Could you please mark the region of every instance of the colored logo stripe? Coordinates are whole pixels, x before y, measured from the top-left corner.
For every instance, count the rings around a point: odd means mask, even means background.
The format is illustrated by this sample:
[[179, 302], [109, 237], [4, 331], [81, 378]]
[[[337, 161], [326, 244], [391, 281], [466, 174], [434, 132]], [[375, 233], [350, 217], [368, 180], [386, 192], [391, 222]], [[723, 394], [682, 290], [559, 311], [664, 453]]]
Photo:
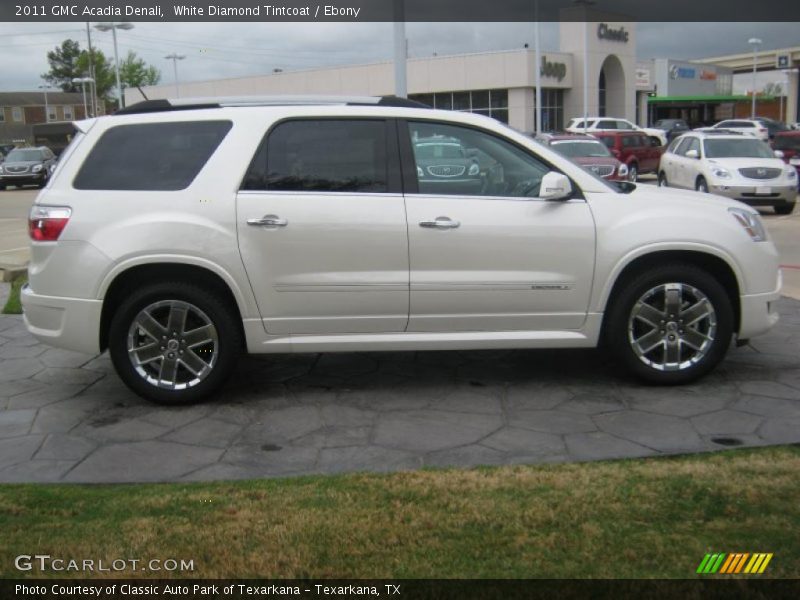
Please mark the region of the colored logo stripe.
[[697, 569], [697, 574], [738, 574], [742, 573], [747, 574], [763, 574], [773, 555], [772, 553], [733, 553], [729, 554], [723, 553], [710, 553], [705, 555]]

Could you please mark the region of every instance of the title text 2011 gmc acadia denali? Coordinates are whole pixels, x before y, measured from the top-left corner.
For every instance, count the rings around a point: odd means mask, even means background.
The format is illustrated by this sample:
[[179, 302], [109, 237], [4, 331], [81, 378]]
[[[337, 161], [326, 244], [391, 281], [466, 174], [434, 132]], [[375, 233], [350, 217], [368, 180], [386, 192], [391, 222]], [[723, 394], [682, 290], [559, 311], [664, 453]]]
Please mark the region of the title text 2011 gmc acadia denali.
[[78, 133], [30, 212], [32, 258], [23, 298], [26, 325], [38, 339], [56, 346], [92, 353], [108, 349], [119, 376], [137, 393], [161, 403], [190, 403], [220, 388], [241, 353], [589, 347], [604, 343], [639, 378], [659, 384], [681, 384], [703, 376], [721, 360], [735, 335], [740, 342], [768, 330], [778, 319], [773, 306], [781, 287], [777, 254], [755, 210], [733, 200], [695, 193], [606, 182], [549, 149], [485, 116], [417, 108], [412, 102], [384, 98], [253, 98], [143, 102], [110, 116], [78, 122]]

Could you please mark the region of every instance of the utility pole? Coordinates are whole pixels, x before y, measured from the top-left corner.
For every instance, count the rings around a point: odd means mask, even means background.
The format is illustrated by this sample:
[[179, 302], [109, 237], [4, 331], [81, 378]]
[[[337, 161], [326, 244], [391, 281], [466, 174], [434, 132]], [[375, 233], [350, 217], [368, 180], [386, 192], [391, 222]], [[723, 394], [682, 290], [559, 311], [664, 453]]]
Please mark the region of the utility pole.
[[405, 32], [405, 21], [404, 0], [394, 0], [394, 63], [395, 85], [395, 96], [403, 98], [407, 98], [407, 67], [406, 63], [407, 55], [407, 44]]
[[163, 58], [173, 61], [174, 79], [176, 98], [180, 98], [177, 65], [177, 61], [185, 59], [187, 57], [184, 55], [179, 55], [173, 52]]
[[93, 80], [90, 86], [91, 104], [92, 116], [97, 117], [97, 101], [96, 78], [94, 70], [93, 48], [91, 38], [90, 26], [89, 22], [86, 22], [86, 27], [88, 47], [89, 67], [89, 73], [88, 77]]

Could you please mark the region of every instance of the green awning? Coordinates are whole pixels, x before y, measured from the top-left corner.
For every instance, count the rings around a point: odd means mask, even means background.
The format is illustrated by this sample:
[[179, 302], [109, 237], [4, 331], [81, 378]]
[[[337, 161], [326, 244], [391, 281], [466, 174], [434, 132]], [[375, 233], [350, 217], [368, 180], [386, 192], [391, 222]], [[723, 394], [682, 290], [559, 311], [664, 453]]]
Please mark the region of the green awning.
[[[675, 102], [721, 102], [744, 101], [751, 101], [752, 97], [748, 95], [741, 95], [719, 96], [712, 95], [710, 96], [670, 96], [666, 97], [652, 96], [648, 97], [648, 103]], [[757, 96], [757, 101], [766, 100], [772, 100], [773, 96]]]

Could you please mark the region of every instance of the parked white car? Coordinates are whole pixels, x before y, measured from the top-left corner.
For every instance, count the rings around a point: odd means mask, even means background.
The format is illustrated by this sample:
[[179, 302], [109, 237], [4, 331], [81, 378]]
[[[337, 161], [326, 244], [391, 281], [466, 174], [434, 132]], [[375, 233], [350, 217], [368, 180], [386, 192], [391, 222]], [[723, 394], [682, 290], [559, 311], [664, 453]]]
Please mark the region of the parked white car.
[[[26, 326], [36, 338], [52, 345], [89, 353], [107, 350], [120, 377], [133, 391], [160, 403], [192, 403], [218, 390], [243, 352], [262, 353], [593, 347], [602, 343], [639, 379], [660, 384], [682, 384], [708, 373], [724, 356], [733, 337], [741, 342], [770, 329], [778, 320], [775, 304], [781, 289], [778, 255], [756, 211], [737, 201], [628, 183], [610, 184], [546, 147], [486, 116], [420, 108], [400, 99], [250, 99], [147, 101], [107, 116], [75, 123], [79, 131], [30, 212], [31, 251], [30, 280], [22, 292]], [[454, 140], [479, 164], [480, 187], [464, 177], [465, 163], [427, 156], [421, 164], [414, 140]]]
[[704, 132], [716, 130], [723, 130], [735, 132], [755, 137], [766, 142], [769, 140], [769, 132], [766, 126], [761, 122], [757, 120], [737, 119], [732, 120], [724, 120], [717, 123], [710, 127], [698, 128], [693, 131]]
[[600, 131], [638, 131], [658, 140], [661, 147], [668, 143], [667, 133], [663, 129], [653, 128], [643, 128], [625, 119], [618, 118], [596, 117], [588, 117], [584, 128], [584, 118], [574, 118], [569, 121], [565, 130], [572, 133], [590, 133]]
[[789, 214], [794, 210], [798, 183], [796, 169], [783, 161], [766, 143], [751, 136], [714, 131], [685, 134], [673, 141], [662, 156], [659, 167], [658, 182], [660, 186], [679, 187], [726, 196], [754, 206], [772, 206], [777, 214]]

